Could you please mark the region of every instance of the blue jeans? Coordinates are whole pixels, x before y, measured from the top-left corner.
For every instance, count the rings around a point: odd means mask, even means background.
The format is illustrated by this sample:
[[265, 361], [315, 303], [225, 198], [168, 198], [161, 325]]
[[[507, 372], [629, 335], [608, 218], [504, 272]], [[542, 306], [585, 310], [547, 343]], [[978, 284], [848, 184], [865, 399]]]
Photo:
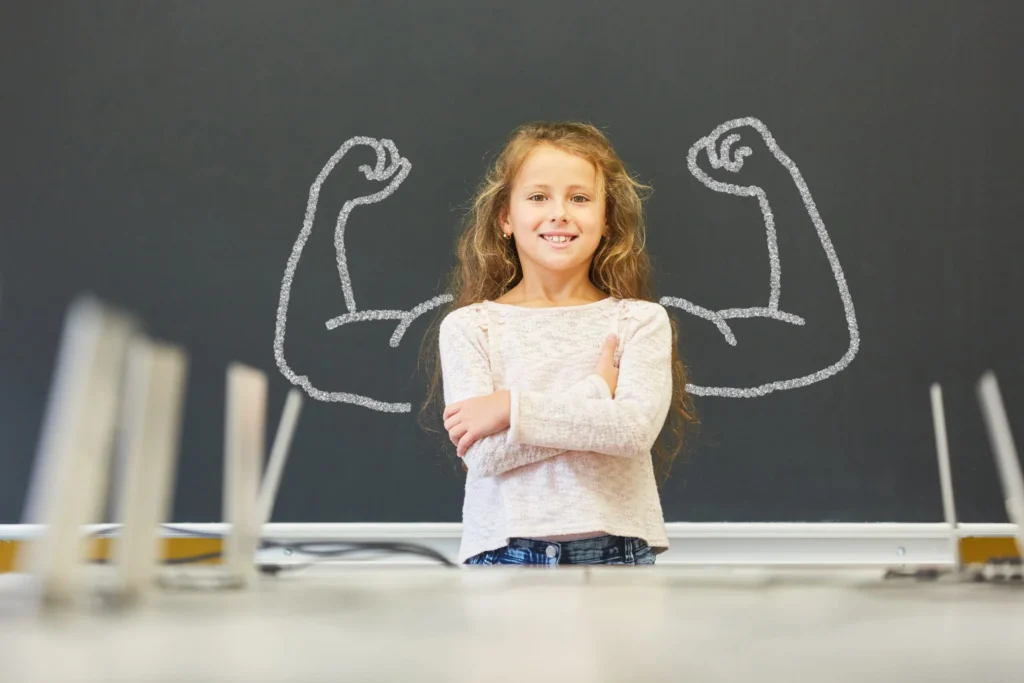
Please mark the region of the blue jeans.
[[507, 546], [478, 554], [465, 561], [466, 565], [535, 565], [546, 566], [569, 565], [655, 565], [655, 552], [646, 542], [638, 538], [605, 535], [599, 537], [559, 542], [537, 540], [522, 538], [512, 538]]

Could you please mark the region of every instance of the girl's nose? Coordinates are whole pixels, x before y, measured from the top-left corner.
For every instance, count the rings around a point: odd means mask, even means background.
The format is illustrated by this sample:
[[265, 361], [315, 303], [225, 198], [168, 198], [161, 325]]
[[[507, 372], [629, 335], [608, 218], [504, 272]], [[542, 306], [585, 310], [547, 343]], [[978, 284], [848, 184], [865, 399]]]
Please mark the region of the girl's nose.
[[564, 222], [568, 222], [568, 214], [564, 207], [556, 207], [550, 220], [554, 223]]

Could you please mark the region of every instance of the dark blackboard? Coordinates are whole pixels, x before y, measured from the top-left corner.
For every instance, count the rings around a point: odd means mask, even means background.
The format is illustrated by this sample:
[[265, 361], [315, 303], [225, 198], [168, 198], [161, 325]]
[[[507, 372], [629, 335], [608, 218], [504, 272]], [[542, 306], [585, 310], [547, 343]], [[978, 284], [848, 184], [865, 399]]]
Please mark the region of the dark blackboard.
[[[0, 523], [19, 520], [66, 306], [85, 290], [140, 315], [154, 335], [186, 346], [191, 364], [174, 518], [182, 522], [219, 520], [225, 368], [234, 359], [265, 369], [271, 377], [271, 424], [290, 385], [274, 357], [275, 325], [285, 267], [304, 223], [310, 187], [333, 154], [356, 135], [391, 140], [412, 168], [392, 197], [349, 213], [344, 242], [357, 310], [406, 310], [441, 293], [461, 212], [486, 164], [515, 125], [535, 119], [580, 119], [602, 126], [632, 170], [656, 189], [647, 209], [658, 296], [680, 297], [711, 310], [769, 306], [771, 272], [764, 219], [756, 199], [715, 192], [692, 175], [686, 160], [691, 145], [726, 121], [756, 116], [806, 183], [849, 286], [860, 342], [848, 366], [820, 382], [755, 398], [698, 397], [703, 429], [662, 493], [668, 521], [934, 521], [942, 518], [927, 388], [936, 379], [945, 386], [958, 508], [964, 521], [1005, 521], [994, 467], [973, 391], [981, 372], [996, 369], [1017, 435], [1024, 435], [1024, 317], [1016, 297], [1024, 293], [1022, 81], [1024, 6], [1016, 2], [561, 2], [230, 2], [7, 3], [1, 11], [3, 171], [0, 195]], [[762, 318], [730, 320], [736, 347], [712, 323], [673, 307], [685, 358], [698, 385], [751, 387], [813, 373], [838, 362], [851, 347], [847, 317], [830, 262], [793, 177], [749, 124], [738, 131], [753, 153], [737, 173], [697, 160], [709, 177], [760, 186], [770, 200], [780, 256], [780, 310], [803, 318], [805, 326]], [[383, 412], [343, 402], [309, 401], [302, 416], [275, 513], [277, 521], [458, 521], [462, 477], [408, 413]], [[360, 144], [341, 159], [322, 185], [316, 217], [291, 287], [284, 353], [290, 366], [318, 387], [418, 407], [425, 391], [416, 358], [430, 315], [415, 319], [397, 347], [389, 346], [396, 320], [360, 322], [328, 330], [324, 322], [349, 312], [336, 261], [334, 227], [346, 201], [383, 188], [358, 170], [378, 160], [373, 148]]]

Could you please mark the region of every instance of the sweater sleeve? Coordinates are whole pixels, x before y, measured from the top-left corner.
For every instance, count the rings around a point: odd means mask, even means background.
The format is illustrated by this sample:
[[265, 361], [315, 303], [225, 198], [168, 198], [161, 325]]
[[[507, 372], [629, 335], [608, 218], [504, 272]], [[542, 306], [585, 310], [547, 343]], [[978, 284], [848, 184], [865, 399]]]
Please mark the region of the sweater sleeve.
[[[446, 317], [440, 326], [439, 346], [442, 371], [444, 402], [449, 405], [469, 398], [488, 395], [494, 391], [485, 326], [474, 320], [473, 311], [456, 311]], [[508, 437], [509, 429], [475, 441], [464, 455], [464, 461], [470, 471], [480, 476], [493, 476], [565, 453], [569, 449], [565, 447], [552, 448], [511, 442]], [[568, 400], [607, 399], [611, 396], [608, 385], [598, 375], [590, 375], [568, 389], [563, 394]]]
[[509, 443], [587, 451], [622, 457], [633, 457], [649, 454], [665, 422], [672, 398], [672, 336], [668, 314], [661, 305], [647, 306], [635, 331], [621, 349], [618, 383], [613, 400], [580, 397], [558, 392], [545, 393], [511, 388], [511, 425], [508, 435]]

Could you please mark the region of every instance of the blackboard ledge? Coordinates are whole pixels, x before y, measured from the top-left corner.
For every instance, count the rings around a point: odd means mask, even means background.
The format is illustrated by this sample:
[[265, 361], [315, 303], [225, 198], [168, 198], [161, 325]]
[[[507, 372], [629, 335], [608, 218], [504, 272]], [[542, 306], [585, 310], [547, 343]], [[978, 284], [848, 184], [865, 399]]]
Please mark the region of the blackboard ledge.
[[[1008, 523], [960, 524], [954, 529], [942, 523], [697, 523], [675, 522], [666, 525], [671, 547], [658, 557], [658, 565], [757, 566], [887, 567], [902, 566], [952, 567], [956, 565], [956, 547], [964, 539], [990, 539], [1002, 541], [1013, 536], [1014, 526]], [[265, 526], [264, 537], [282, 540], [367, 541], [399, 541], [424, 545], [450, 558], [456, 557], [461, 535], [461, 523], [272, 523]], [[26, 541], [39, 534], [39, 525], [0, 525], [0, 541]], [[218, 523], [183, 523], [173, 525], [181, 531], [166, 531], [167, 537], [186, 536], [185, 531], [212, 534], [223, 533], [225, 525]], [[428, 561], [412, 556], [396, 556], [357, 561], [387, 564], [421, 564]], [[268, 563], [303, 561], [295, 556], [285, 557], [277, 550], [265, 550], [260, 553], [260, 560]], [[95, 525], [90, 531], [102, 530], [110, 525]]]

